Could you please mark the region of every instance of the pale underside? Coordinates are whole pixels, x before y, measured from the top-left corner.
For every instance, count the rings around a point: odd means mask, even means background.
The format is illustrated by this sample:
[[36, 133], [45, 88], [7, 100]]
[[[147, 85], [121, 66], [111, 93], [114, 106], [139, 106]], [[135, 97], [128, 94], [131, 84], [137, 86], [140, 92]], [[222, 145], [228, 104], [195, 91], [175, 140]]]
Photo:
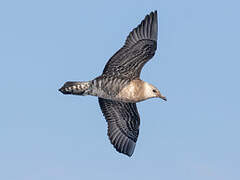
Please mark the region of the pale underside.
[[150, 84], [139, 79], [135, 79], [137, 80], [133, 80], [122, 89], [116, 97], [116, 100], [125, 102], [129, 102], [134, 103], [142, 101], [147, 99], [152, 98], [154, 97], [151, 92], [152, 91], [148, 91], [149, 86], [151, 86]]

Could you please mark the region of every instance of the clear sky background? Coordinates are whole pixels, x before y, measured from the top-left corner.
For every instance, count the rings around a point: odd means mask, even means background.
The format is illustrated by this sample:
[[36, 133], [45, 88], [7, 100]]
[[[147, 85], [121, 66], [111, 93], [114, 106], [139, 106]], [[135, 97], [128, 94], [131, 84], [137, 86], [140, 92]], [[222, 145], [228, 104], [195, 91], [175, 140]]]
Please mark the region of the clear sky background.
[[[199, 1], [185, 0], [173, 0], [165, 1], [161, 0], [81, 1], [0, 1], [0, 79], [1, 83], [0, 104], [0, 180], [52, 180], [109, 179], [120, 180], [124, 179], [205, 180], [236, 180], [240, 179], [240, 74], [240, 21], [239, 0], [203, 0]], [[101, 74], [106, 62], [123, 44], [128, 33], [139, 24], [144, 17], [153, 10], [158, 10], [159, 28], [158, 49], [153, 59], [144, 68], [140, 78], [155, 85], [168, 99], [167, 103], [157, 98], [138, 103], [138, 109], [141, 116], [141, 122], [140, 133], [134, 154], [131, 158], [117, 153], [110, 143], [107, 136], [107, 125], [100, 110], [96, 97], [65, 96], [58, 92], [58, 88], [67, 80], [89, 80]]]

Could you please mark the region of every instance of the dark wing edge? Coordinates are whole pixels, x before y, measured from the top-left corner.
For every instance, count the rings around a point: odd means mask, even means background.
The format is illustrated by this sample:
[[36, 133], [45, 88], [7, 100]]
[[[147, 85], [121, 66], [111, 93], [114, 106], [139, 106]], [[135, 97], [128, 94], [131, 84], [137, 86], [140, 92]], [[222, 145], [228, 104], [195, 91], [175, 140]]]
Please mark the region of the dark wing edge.
[[145, 16], [144, 20], [134, 29], [130, 32], [125, 42], [124, 46], [115, 53], [110, 59], [105, 66], [103, 71], [103, 75], [128, 77], [129, 78], [134, 79], [139, 77], [143, 66], [147, 62], [153, 57], [157, 48], [158, 26], [158, 22], [157, 11], [155, 11]]
[[102, 112], [108, 124], [108, 136], [110, 140], [110, 141], [118, 152], [122, 153], [130, 157], [133, 154], [138, 136], [139, 132], [140, 119], [139, 116], [137, 109], [136, 103], [128, 103], [99, 98], [99, 104]]
[[157, 11], [153, 11], [155, 12], [152, 12], [148, 15], [145, 16], [144, 20], [142, 20], [141, 24], [140, 24], [135, 28], [131, 31], [127, 38], [125, 42], [125, 46], [129, 48], [137, 43], [138, 41], [146, 39], [156, 41], [157, 43], [158, 33], [158, 20]]

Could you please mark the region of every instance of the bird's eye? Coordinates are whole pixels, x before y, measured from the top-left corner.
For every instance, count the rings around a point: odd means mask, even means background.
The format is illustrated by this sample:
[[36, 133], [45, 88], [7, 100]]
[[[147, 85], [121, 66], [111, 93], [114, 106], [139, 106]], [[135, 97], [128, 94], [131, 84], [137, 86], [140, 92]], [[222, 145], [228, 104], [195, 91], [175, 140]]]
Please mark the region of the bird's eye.
[[155, 93], [157, 92], [155, 89], [151, 90]]

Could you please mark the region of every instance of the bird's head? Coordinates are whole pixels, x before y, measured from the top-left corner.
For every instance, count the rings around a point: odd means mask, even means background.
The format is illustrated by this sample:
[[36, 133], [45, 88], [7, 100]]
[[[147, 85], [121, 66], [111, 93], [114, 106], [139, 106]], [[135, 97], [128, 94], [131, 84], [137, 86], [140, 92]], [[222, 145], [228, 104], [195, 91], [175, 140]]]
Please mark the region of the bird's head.
[[160, 98], [164, 100], [165, 101], [167, 101], [166, 97], [162, 95], [158, 89], [152, 85], [146, 82], [145, 81], [144, 89], [144, 93], [146, 97], [151, 98]]

